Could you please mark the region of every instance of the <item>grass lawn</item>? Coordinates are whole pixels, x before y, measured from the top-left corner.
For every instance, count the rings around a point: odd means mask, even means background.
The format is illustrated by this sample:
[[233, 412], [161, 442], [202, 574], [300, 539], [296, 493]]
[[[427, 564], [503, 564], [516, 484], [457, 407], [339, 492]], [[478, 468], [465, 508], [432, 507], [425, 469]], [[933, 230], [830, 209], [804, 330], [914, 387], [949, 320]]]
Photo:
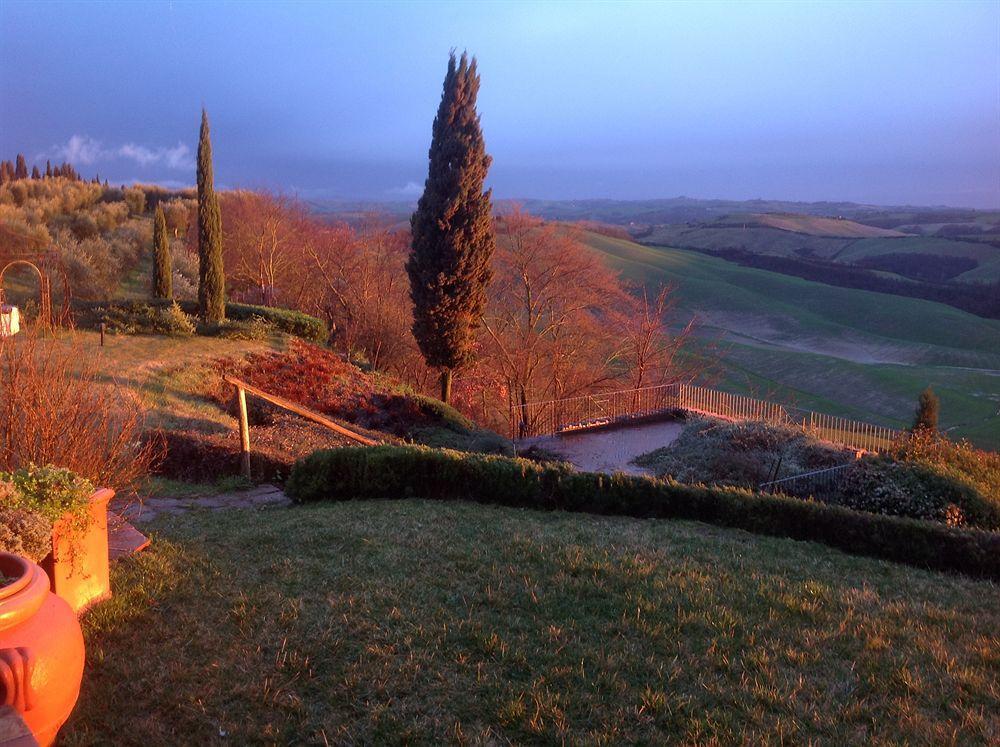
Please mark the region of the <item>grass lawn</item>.
[[114, 598], [85, 616], [88, 664], [80, 702], [64, 733], [65, 743], [320, 743], [483, 742], [586, 743], [658, 742], [987, 743], [1000, 737], [1000, 590], [994, 585], [844, 555], [823, 547], [683, 522], [647, 521], [415, 501], [345, 503], [256, 512], [197, 513], [160, 520], [152, 549], [114, 567]]

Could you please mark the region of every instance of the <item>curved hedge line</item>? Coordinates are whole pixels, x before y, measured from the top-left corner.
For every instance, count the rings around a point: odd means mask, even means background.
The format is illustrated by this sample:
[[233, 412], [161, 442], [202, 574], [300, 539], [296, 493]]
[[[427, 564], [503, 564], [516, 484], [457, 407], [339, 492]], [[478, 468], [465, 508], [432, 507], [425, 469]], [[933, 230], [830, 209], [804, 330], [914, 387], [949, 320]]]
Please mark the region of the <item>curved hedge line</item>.
[[749, 492], [745, 490], [701, 487], [651, 478], [575, 472], [568, 466], [486, 455], [468, 454], [410, 446], [379, 446], [366, 448], [348, 447], [317, 452], [296, 462], [284, 489], [296, 503], [330, 500], [417, 498], [473, 501], [507, 506], [650, 518], [688, 519], [768, 535], [817, 542], [848, 552], [935, 570], [959, 572], [1000, 582], [1000, 534], [975, 530], [957, 530], [937, 523], [866, 513], [816, 502]]
[[[157, 312], [172, 305], [173, 300], [151, 299], [140, 301], [95, 302], [73, 301], [77, 324], [87, 328], [97, 328], [101, 322], [133, 326], [139, 333], [160, 334], [170, 334], [169, 330], [162, 329], [157, 322]], [[325, 322], [320, 319], [294, 310], [232, 302], [227, 302], [226, 307], [227, 320], [241, 322], [258, 317], [262, 318], [278, 330], [316, 344], [326, 344], [329, 334]], [[197, 318], [198, 306], [197, 301], [177, 301], [178, 306], [188, 315]]]

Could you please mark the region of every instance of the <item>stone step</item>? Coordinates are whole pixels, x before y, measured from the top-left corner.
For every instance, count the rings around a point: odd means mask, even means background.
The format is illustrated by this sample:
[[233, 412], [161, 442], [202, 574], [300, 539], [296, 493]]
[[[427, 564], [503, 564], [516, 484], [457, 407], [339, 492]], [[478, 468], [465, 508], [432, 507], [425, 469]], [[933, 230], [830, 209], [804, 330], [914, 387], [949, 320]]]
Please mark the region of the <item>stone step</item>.
[[139, 552], [150, 545], [150, 539], [137, 530], [134, 526], [125, 519], [110, 511], [108, 516], [109, 552], [109, 559], [113, 561]]

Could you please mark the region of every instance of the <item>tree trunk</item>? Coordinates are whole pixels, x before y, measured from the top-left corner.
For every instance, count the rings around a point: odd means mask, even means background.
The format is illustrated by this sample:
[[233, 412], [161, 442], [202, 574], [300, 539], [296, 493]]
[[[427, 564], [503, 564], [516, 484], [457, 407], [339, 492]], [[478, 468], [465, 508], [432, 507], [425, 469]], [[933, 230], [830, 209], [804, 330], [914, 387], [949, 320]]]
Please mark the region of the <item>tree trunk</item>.
[[452, 370], [446, 368], [441, 371], [440, 379], [441, 393], [441, 400], [446, 404], [450, 402], [451, 395], [452, 375]]

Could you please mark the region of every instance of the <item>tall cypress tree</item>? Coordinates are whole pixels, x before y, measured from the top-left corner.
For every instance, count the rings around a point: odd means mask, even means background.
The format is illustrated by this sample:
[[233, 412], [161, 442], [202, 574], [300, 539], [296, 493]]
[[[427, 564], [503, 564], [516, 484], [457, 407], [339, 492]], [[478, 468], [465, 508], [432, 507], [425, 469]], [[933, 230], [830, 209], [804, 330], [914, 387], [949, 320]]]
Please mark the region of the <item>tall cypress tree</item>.
[[45, 177], [50, 179], [53, 175], [52, 168], [50, 160], [46, 160], [46, 166]]
[[225, 319], [225, 281], [222, 252], [222, 233], [221, 214], [217, 197], [214, 191], [214, 185], [211, 146], [207, 113], [203, 107], [197, 161], [199, 276], [199, 311], [202, 321], [209, 323], [219, 323]]
[[172, 297], [172, 272], [168, 233], [164, 212], [161, 205], [157, 204], [154, 217], [153, 238], [153, 294], [154, 298], [168, 299]]
[[15, 175], [15, 179], [28, 179], [28, 172], [26, 162], [23, 154], [18, 153], [16, 157]]
[[475, 57], [470, 62], [464, 52], [458, 62], [453, 52], [450, 57], [441, 100], [433, 125], [428, 177], [416, 211], [411, 218], [412, 251], [407, 263], [414, 309], [413, 333], [427, 364], [440, 370], [441, 400], [449, 402], [453, 372], [471, 362], [474, 331], [480, 320], [486, 304], [486, 289], [492, 277], [491, 260], [496, 247], [491, 217], [491, 191], [482, 191], [492, 158], [486, 153], [476, 102], [480, 82]]

